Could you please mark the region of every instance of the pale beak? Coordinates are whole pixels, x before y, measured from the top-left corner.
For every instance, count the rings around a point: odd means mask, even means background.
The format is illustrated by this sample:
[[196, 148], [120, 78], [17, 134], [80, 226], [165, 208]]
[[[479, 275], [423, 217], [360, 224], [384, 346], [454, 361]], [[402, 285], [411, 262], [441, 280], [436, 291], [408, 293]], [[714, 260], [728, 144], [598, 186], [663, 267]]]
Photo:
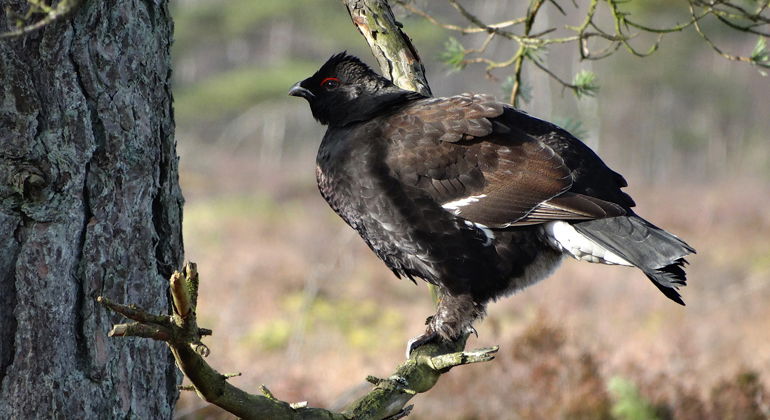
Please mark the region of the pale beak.
[[296, 82], [291, 88], [288, 93], [288, 95], [293, 96], [302, 97], [309, 100], [316, 96], [309, 90], [299, 85], [302, 82]]

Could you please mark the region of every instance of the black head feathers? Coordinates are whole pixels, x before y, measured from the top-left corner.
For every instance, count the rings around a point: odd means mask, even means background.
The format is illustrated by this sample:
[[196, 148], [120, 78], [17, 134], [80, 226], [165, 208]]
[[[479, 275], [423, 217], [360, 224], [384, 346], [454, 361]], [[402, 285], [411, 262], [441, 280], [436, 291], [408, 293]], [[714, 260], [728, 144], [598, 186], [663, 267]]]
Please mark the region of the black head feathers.
[[334, 76], [348, 80], [364, 80], [373, 78], [378, 79], [384, 79], [384, 81], [389, 82], [377, 74], [367, 65], [358, 58], [344, 51], [330, 57], [327, 61], [318, 71], [314, 76], [321, 77], [329, 77]]
[[328, 59], [314, 75], [294, 85], [289, 92], [290, 95], [302, 97], [308, 100], [314, 117], [320, 122], [332, 126], [341, 126], [366, 120], [385, 108], [399, 104], [412, 99], [422, 97], [418, 94], [398, 88], [389, 80], [376, 73], [368, 66], [355, 56], [343, 52], [334, 55]]
[[330, 57], [315, 74], [301, 83], [306, 89], [313, 89], [321, 86], [326, 79], [338, 79], [341, 84], [351, 84], [362, 85], [370, 90], [385, 87], [392, 84], [389, 80], [376, 73], [367, 65], [358, 58], [343, 51]]

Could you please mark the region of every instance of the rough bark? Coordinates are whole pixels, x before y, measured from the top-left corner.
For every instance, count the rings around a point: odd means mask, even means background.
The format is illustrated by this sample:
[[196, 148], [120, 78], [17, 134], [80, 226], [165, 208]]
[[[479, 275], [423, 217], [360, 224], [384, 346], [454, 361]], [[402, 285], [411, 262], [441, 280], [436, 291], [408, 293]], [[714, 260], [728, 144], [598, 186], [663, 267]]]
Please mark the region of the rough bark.
[[[183, 202], [178, 182], [171, 97], [169, 48], [173, 29], [166, 1], [134, 1], [87, 1], [67, 16], [23, 37], [0, 40], [0, 418], [171, 418], [180, 378], [164, 344], [148, 340], [109, 340], [106, 334], [117, 319], [94, 301], [101, 293], [138, 304], [155, 312], [167, 312], [167, 277], [182, 263], [181, 212]], [[7, 32], [5, 7], [22, 14], [27, 6], [23, 1], [4, 1], [0, 3], [0, 31]]]

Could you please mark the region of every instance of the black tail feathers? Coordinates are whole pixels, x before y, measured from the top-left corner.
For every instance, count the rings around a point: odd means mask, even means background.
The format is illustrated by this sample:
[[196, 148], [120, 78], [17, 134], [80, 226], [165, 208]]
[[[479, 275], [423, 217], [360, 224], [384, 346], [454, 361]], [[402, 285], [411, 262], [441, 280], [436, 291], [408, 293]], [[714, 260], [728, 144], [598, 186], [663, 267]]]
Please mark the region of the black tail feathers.
[[686, 273], [682, 267], [688, 263], [684, 258], [680, 258], [669, 265], [658, 269], [650, 270], [642, 269], [647, 276], [658, 289], [665, 295], [672, 300], [684, 306], [685, 304], [677, 290], [679, 286], [686, 286]]
[[683, 267], [688, 263], [683, 257], [690, 254], [694, 254], [695, 250], [682, 240], [635, 215], [592, 220], [573, 224], [574, 228], [582, 234], [620, 256], [643, 271], [658, 289], [670, 299], [682, 305], [684, 303], [678, 291], [678, 287], [686, 285], [686, 274]]

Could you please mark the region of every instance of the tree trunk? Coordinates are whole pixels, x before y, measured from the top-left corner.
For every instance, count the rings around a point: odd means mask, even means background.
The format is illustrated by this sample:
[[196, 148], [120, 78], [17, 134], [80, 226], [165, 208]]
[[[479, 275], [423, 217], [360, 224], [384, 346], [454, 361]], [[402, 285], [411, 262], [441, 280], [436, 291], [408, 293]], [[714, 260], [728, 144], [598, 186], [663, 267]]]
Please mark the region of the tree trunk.
[[[86, 1], [68, 16], [24, 37], [0, 41], [0, 419], [62, 418], [107, 418], [170, 419], [180, 378], [165, 344], [141, 339], [109, 340], [106, 333], [120, 318], [95, 303], [98, 294], [136, 303], [153, 312], [168, 312], [167, 277], [183, 263], [181, 224], [183, 199], [179, 188], [171, 94], [169, 49], [172, 37], [172, 25], [166, 0]], [[27, 4], [21, 0], [0, 1], [0, 31], [7, 31], [5, 8], [23, 13]]]

